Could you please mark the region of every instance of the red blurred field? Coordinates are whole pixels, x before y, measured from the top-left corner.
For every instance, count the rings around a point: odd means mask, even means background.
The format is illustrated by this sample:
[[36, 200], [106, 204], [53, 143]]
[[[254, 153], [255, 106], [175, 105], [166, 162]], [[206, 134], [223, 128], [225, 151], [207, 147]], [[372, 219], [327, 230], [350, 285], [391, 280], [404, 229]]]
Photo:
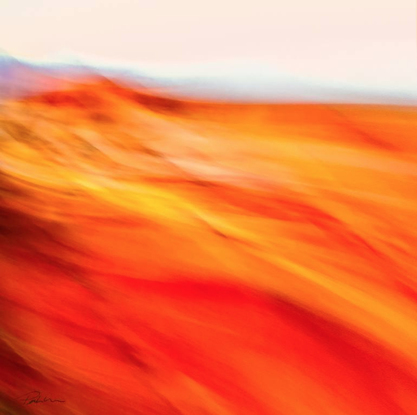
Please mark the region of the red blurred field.
[[[115, 414], [254, 415], [412, 415], [417, 413], [417, 278], [416, 243], [417, 111], [413, 107], [342, 105], [244, 105], [182, 101], [126, 89], [104, 81], [5, 104], [0, 113], [0, 262], [1, 284], [0, 383], [2, 414], [89, 415]], [[65, 402], [30, 402], [22, 396], [34, 391]]]

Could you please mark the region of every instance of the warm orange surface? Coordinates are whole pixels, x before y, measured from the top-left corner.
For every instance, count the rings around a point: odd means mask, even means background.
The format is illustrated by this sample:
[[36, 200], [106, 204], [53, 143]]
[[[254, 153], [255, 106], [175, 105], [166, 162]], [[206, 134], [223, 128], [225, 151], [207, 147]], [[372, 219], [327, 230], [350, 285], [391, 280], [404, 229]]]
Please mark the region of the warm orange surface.
[[[0, 264], [1, 282], [0, 383], [2, 414], [89, 415], [125, 414], [244, 415], [415, 415], [417, 411], [417, 276], [416, 241], [417, 113], [415, 108], [323, 105], [236, 105], [172, 101], [102, 83], [94, 85], [4, 105], [0, 113]], [[28, 402], [18, 398], [36, 389], [49, 398], [66, 402]]]

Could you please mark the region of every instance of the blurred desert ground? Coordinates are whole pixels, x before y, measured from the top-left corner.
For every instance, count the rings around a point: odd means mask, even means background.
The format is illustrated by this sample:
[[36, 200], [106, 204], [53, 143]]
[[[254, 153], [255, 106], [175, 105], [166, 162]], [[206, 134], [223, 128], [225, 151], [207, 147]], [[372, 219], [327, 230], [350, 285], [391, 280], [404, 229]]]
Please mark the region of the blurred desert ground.
[[[3, 101], [0, 110], [0, 202], [1, 330], [0, 334], [2, 410], [4, 414], [191, 414], [385, 415], [417, 413], [417, 403], [416, 210], [417, 143], [415, 137], [417, 114], [414, 106], [311, 104], [238, 104], [168, 98], [148, 90], [134, 90], [102, 78], [73, 83], [60, 90]], [[23, 405], [16, 397], [36, 389], [65, 403]]]

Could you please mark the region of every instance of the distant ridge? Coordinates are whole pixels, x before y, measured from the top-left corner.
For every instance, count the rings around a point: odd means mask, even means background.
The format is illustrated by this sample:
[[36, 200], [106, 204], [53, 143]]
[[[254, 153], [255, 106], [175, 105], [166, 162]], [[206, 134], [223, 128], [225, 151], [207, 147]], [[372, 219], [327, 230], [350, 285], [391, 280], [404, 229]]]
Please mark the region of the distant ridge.
[[140, 64], [129, 66], [87, 63], [83, 60], [74, 59], [60, 62], [34, 62], [17, 59], [4, 52], [0, 57], [0, 99], [21, 97], [44, 91], [56, 91], [62, 87], [62, 81], [72, 82], [88, 78], [105, 77], [130, 86], [135, 89], [150, 88], [154, 91], [160, 89], [164, 94], [180, 100], [252, 103], [316, 102], [323, 103], [417, 105], [416, 88], [411, 85], [409, 90], [393, 92], [372, 88], [366, 89], [333, 84], [329, 81], [322, 82], [297, 78], [277, 71], [271, 67], [260, 65], [249, 66], [248, 68], [243, 64], [208, 65], [198, 67], [196, 75], [192, 75], [194, 66], [180, 70], [170, 66], [158, 68], [144, 65], [141, 70]]

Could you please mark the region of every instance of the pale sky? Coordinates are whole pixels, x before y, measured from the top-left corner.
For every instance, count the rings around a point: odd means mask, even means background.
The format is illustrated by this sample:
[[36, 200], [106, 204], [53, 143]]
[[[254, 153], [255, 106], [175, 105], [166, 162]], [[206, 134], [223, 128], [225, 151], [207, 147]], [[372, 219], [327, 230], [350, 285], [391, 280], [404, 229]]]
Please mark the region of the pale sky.
[[37, 59], [51, 59], [68, 54], [109, 62], [131, 62], [161, 68], [174, 64], [189, 68], [197, 68], [206, 63], [230, 60], [267, 64], [284, 73], [308, 79], [326, 80], [343, 85], [371, 85], [375, 88], [391, 88], [403, 90], [416, 84], [417, 65], [416, 50], [416, 0], [410, 0], [235, 0], [112, 0], [0, 0], [0, 48], [18, 57]]

